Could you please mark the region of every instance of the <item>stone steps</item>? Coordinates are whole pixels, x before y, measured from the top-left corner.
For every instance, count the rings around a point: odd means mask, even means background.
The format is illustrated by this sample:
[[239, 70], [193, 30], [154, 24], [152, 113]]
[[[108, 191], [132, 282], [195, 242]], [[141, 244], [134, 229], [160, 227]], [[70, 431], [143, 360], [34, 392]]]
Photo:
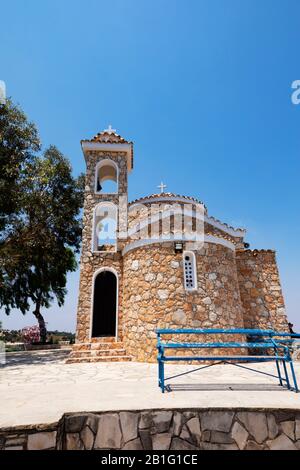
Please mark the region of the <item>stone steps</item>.
[[85, 350], [77, 351], [73, 351], [72, 353], [72, 357], [74, 358], [87, 357], [95, 357], [100, 356], [104, 357], [109, 356], [126, 356], [126, 352], [125, 349], [103, 349], [101, 350], [91, 350], [87, 351]]
[[122, 342], [115, 342], [115, 337], [113, 342], [109, 341], [105, 342], [102, 338], [95, 338], [100, 341], [95, 342], [85, 343], [77, 343], [73, 345], [72, 351], [68, 357], [65, 362], [69, 364], [71, 363], [98, 362], [120, 362], [131, 361], [131, 356], [127, 356]]
[[78, 358], [74, 357], [69, 357], [66, 361], [67, 364], [74, 363], [84, 363], [115, 362], [127, 362], [132, 360], [131, 356], [98, 356], [94, 357], [90, 356], [83, 356]]
[[72, 350], [75, 351], [81, 351], [100, 350], [105, 350], [122, 349], [123, 347], [123, 342], [105, 343], [101, 342], [103, 343], [82, 343], [74, 344]]

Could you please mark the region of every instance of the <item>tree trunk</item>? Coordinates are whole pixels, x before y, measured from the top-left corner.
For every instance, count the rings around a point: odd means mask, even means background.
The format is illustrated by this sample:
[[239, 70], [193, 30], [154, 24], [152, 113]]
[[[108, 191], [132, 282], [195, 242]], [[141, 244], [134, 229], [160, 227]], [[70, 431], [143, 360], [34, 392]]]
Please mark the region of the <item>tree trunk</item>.
[[47, 333], [47, 331], [44, 318], [40, 312], [40, 303], [41, 302], [37, 301], [35, 311], [34, 309], [33, 313], [36, 318], [38, 322], [40, 333], [40, 340], [42, 343], [46, 343]]

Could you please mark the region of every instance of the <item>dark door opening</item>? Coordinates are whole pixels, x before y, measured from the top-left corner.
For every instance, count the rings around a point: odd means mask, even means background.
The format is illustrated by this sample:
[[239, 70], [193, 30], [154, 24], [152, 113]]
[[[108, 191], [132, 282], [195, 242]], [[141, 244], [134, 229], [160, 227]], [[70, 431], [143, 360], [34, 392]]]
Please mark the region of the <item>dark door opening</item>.
[[101, 271], [96, 277], [94, 287], [93, 317], [92, 330], [92, 337], [111, 336], [116, 336], [116, 314], [117, 280], [115, 274], [110, 271]]

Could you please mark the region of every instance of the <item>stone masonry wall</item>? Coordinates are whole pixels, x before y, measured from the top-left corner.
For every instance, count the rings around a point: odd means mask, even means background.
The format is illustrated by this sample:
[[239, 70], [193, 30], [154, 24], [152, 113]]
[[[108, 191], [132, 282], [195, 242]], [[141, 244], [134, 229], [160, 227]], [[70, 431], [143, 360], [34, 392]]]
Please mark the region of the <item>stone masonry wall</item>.
[[0, 450], [113, 450], [181, 450], [185, 451], [202, 450], [300, 450], [300, 410], [276, 410], [272, 409], [256, 410], [240, 409], [234, 410], [222, 409], [180, 410], [171, 410], [117, 411], [97, 414], [91, 413], [70, 414], [63, 416], [60, 422], [49, 426], [32, 426], [21, 428], [0, 429]]
[[[174, 244], [163, 243], [135, 249], [124, 256], [123, 273], [124, 290], [123, 294], [124, 328], [124, 336], [123, 340], [128, 354], [138, 361], [155, 362], [157, 358], [155, 329], [160, 328], [210, 328], [243, 327], [242, 305], [240, 300], [234, 252], [224, 246], [206, 243], [203, 248], [196, 253], [198, 286], [197, 290], [189, 292], [184, 289], [183, 270], [183, 255], [174, 253]], [[222, 351], [216, 350], [211, 353], [218, 353]]]
[[275, 252], [270, 250], [253, 251], [249, 250], [238, 251], [236, 255], [239, 284], [242, 302], [244, 309], [244, 322], [245, 328], [249, 328], [274, 329], [278, 331], [288, 331], [288, 325], [277, 265], [276, 261]]
[[100, 268], [105, 266], [114, 268], [118, 273], [119, 289], [118, 310], [118, 329], [119, 339], [122, 335], [122, 304], [120, 300], [122, 296], [123, 285], [122, 280], [122, 259], [119, 253], [92, 253], [93, 220], [94, 210], [97, 204], [104, 201], [119, 204], [119, 195], [117, 194], [95, 194], [95, 171], [97, 163], [104, 159], [108, 159], [112, 160], [118, 165], [119, 171], [119, 194], [127, 197], [127, 166], [126, 153], [122, 152], [102, 152], [90, 151], [86, 157], [87, 163], [85, 195], [83, 221], [82, 250], [80, 268], [80, 276], [79, 295], [77, 315], [76, 342], [89, 342], [90, 338], [90, 326], [92, 309], [93, 274]]

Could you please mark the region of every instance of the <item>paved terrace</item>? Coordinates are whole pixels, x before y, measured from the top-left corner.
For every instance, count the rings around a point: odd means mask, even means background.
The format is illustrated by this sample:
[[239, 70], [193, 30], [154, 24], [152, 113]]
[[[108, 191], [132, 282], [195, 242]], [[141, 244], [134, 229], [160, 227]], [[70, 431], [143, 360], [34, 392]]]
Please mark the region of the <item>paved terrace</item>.
[[[0, 367], [0, 427], [35, 424], [45, 424], [58, 421], [65, 412], [154, 409], [165, 408], [217, 408], [221, 407], [236, 408], [296, 408], [300, 410], [300, 395], [286, 390], [278, 386], [275, 379], [248, 371], [232, 365], [218, 365], [174, 379], [171, 383], [182, 384], [179, 390], [162, 394], [157, 384], [157, 364], [131, 363], [64, 364], [68, 351], [49, 351], [45, 352], [12, 353], [7, 355], [7, 364]], [[166, 365], [166, 376], [178, 374], [199, 365]], [[263, 364], [254, 364], [257, 369], [275, 374], [275, 363]], [[294, 365], [300, 383], [300, 361]]]

